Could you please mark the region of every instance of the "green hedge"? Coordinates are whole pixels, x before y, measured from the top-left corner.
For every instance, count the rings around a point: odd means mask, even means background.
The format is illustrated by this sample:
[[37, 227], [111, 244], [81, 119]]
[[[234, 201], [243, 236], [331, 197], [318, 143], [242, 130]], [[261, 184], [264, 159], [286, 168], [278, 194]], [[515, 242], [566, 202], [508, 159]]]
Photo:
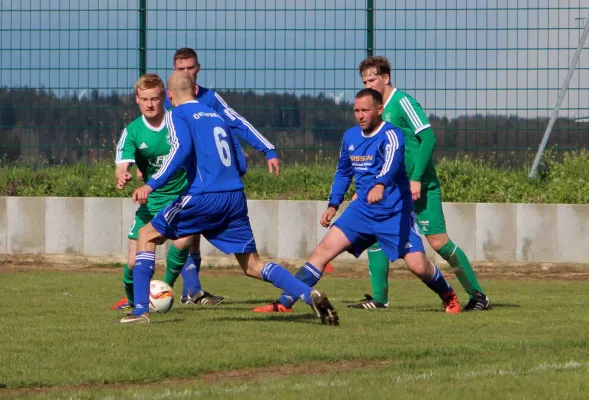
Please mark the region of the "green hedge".
[[[545, 157], [538, 178], [534, 180], [527, 179], [527, 167], [516, 169], [498, 168], [486, 162], [469, 158], [450, 160], [444, 159], [438, 162], [438, 173], [442, 183], [444, 201], [452, 202], [564, 203], [589, 203], [589, 151], [563, 153], [557, 158], [550, 153]], [[20, 164], [4, 164], [0, 169], [0, 196], [126, 197], [140, 184], [136, 179], [123, 191], [117, 190], [114, 184], [114, 164], [102, 161], [92, 165], [80, 164], [65, 166], [49, 166], [37, 167]], [[327, 200], [335, 168], [334, 160], [311, 165], [283, 166], [281, 176], [276, 178], [263, 169], [250, 169], [245, 178], [247, 198], [258, 199]]]

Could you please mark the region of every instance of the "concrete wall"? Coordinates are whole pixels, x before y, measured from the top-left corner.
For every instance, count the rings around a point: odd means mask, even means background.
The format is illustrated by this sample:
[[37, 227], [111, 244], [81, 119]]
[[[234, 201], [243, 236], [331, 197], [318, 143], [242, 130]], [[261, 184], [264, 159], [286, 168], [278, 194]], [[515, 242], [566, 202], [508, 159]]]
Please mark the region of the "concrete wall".
[[[589, 263], [589, 205], [480, 204], [464, 203], [444, 203], [444, 209], [449, 233], [454, 242], [460, 245], [472, 261], [543, 262]], [[128, 199], [96, 198], [36, 198], [0, 197], [0, 254], [57, 254], [124, 257], [127, 253], [127, 234], [133, 222], [136, 206]], [[249, 201], [250, 217], [259, 251], [264, 256], [282, 259], [305, 259], [328, 230], [319, 225], [319, 219], [326, 206], [326, 202], [312, 201]], [[204, 240], [201, 252], [206, 256], [223, 255]], [[353, 260], [349, 254], [340, 256], [342, 260]], [[165, 247], [157, 251], [160, 258], [165, 253]], [[438, 257], [428, 248], [428, 255]]]

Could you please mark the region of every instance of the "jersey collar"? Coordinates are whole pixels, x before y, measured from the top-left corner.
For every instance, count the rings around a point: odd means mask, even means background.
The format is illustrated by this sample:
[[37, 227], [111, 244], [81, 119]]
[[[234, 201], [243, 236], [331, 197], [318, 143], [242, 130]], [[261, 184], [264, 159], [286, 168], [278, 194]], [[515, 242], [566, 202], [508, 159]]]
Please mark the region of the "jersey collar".
[[385, 103], [383, 107], [384, 108], [386, 108], [389, 102], [390, 102], [394, 95], [397, 90], [396, 86], [391, 93], [391, 94]]
[[363, 137], [368, 138], [375, 136], [382, 128], [386, 122], [387, 121], [382, 121], [382, 122], [373, 132], [368, 135], [365, 135], [363, 131], [361, 131]]
[[162, 131], [165, 127], [165, 117], [162, 121], [162, 122], [159, 127], [154, 127], [148, 123], [148, 122], [145, 117], [145, 116], [142, 115], [142, 119], [145, 125], [151, 130], [155, 132], [158, 132]]

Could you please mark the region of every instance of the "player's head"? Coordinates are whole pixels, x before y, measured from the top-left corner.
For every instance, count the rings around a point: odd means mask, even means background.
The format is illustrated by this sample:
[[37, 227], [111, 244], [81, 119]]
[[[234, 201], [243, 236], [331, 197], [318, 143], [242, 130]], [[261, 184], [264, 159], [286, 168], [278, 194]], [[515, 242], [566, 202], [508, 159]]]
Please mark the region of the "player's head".
[[365, 88], [373, 88], [383, 94], [387, 85], [390, 85], [391, 65], [387, 58], [380, 56], [371, 56], [362, 61], [359, 66], [359, 72]]
[[172, 105], [175, 107], [195, 98], [194, 87], [195, 83], [191, 76], [183, 72], [177, 71], [173, 72], [168, 81], [168, 96]]
[[354, 110], [356, 122], [360, 125], [361, 129], [366, 133], [372, 133], [382, 121], [383, 103], [383, 97], [377, 90], [370, 88], [366, 88], [361, 90], [356, 94], [354, 104]]
[[175, 51], [173, 62], [174, 60], [174, 70], [177, 71], [186, 73], [190, 75], [195, 83], [197, 80], [197, 75], [200, 70], [200, 66], [196, 52], [190, 48], [181, 48]]
[[142, 114], [147, 118], [154, 118], [165, 113], [164, 103], [165, 99], [164, 86], [163, 82], [159, 76], [155, 74], [145, 74], [139, 78], [135, 85], [136, 101]]

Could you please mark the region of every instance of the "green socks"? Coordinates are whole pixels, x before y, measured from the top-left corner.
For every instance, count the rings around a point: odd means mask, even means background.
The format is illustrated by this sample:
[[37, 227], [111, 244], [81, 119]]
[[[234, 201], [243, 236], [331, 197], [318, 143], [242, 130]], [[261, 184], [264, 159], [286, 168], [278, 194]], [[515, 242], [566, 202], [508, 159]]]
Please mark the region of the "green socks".
[[467, 257], [461, 248], [456, 245], [450, 240], [439, 250], [438, 254], [449, 263], [461, 284], [467, 293], [471, 296], [475, 290], [476, 291], [483, 293], [482, 289], [479, 284], [477, 278]]
[[368, 258], [369, 262], [368, 264], [374, 300], [385, 305], [388, 301], [388, 287], [389, 265], [389, 260], [385, 253], [381, 250], [380, 246], [377, 242], [368, 249]]
[[125, 264], [124, 269], [123, 281], [125, 293], [127, 300], [131, 306], [134, 306], [134, 301], [133, 278], [133, 271], [129, 268], [128, 264]]
[[[189, 249], [180, 250], [172, 245], [167, 255], [166, 262], [166, 272], [163, 281], [173, 287], [174, 284], [180, 274], [189, 254]], [[133, 270], [129, 268], [127, 263], [124, 267], [123, 281], [126, 298], [131, 306], [133, 306], [134, 297], [133, 282]]]
[[189, 248], [181, 250], [172, 245], [169, 250], [167, 254], [166, 261], [166, 271], [163, 280], [164, 282], [173, 287], [175, 282], [180, 274], [188, 258], [189, 254]]

